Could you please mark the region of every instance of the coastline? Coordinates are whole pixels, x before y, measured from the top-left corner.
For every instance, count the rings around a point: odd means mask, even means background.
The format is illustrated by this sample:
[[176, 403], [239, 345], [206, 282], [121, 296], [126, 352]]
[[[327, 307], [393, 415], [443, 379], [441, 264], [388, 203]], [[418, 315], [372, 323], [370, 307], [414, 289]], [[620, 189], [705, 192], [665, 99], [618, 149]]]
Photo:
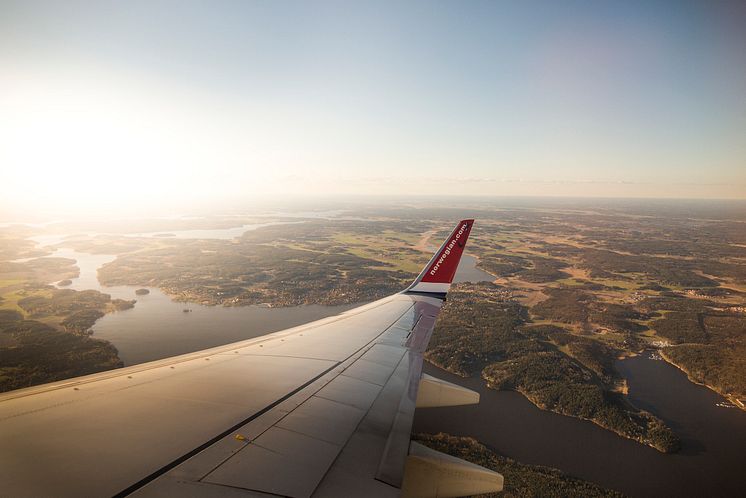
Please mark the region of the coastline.
[[[565, 413], [560, 411], [548, 408], [539, 404], [536, 398], [526, 391], [519, 389], [511, 389], [512, 391], [520, 393], [523, 396], [536, 407], [541, 410], [573, 418], [590, 422], [597, 426], [614, 433], [623, 438], [635, 441], [645, 446], [648, 446], [664, 454], [670, 453], [648, 442], [641, 438], [635, 438], [617, 431], [593, 419], [587, 418], [572, 414]], [[432, 365], [449, 373], [465, 379], [471, 377], [462, 373], [453, 371], [426, 357], [426, 361]], [[495, 389], [488, 380], [480, 375], [480, 378], [484, 383], [487, 388], [497, 392], [501, 392], [501, 389]], [[641, 409], [639, 412], [646, 415], [655, 416]]]
[[[513, 389], [513, 391], [520, 393], [535, 406], [539, 409], [561, 415], [575, 418], [581, 420], [590, 422], [621, 437], [634, 441], [645, 446], [651, 447], [663, 454], [669, 454], [674, 453], [679, 450], [673, 451], [667, 451], [642, 438], [636, 438], [618, 431], [606, 425], [601, 423], [595, 419], [588, 418], [547, 408], [539, 404], [536, 399], [528, 393], [520, 389]], [[652, 417], [656, 419], [658, 418], [644, 410], [638, 409], [640, 414], [647, 417]], [[485, 378], [485, 382], [488, 388], [493, 389], [488, 381]]]
[[693, 377], [691, 373], [684, 367], [676, 363], [669, 357], [665, 353], [663, 349], [659, 349], [658, 352], [663, 360], [675, 367], [685, 374], [690, 382], [707, 388], [723, 397], [735, 407], [740, 409], [746, 412], [746, 406], [737, 398], [722, 392], [715, 387], [702, 382]]

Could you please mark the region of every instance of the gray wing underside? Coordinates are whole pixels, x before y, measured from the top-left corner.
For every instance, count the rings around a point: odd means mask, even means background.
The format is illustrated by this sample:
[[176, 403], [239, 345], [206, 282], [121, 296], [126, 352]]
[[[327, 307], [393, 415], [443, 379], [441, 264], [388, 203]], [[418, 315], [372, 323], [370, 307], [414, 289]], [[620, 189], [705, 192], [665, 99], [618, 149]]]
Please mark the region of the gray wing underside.
[[442, 302], [435, 298], [399, 294], [338, 316], [256, 339], [144, 365], [15, 392], [0, 397], [0, 477], [5, 493], [14, 496], [101, 496], [121, 494], [144, 496], [278, 495], [283, 496], [399, 496], [421, 372], [422, 358]]

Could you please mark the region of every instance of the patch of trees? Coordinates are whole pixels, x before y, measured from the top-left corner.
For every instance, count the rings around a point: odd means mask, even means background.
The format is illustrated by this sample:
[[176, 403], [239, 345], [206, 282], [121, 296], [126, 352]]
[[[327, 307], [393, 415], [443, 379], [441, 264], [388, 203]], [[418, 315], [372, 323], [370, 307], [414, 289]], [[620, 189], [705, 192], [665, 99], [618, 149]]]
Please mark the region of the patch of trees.
[[68, 325], [63, 324], [68, 330], [80, 333], [85, 332], [96, 320], [102, 316], [109, 306], [117, 310], [123, 310], [131, 308], [136, 304], [134, 300], [111, 299], [110, 295], [94, 290], [77, 291], [72, 289], [58, 289], [48, 286], [41, 286], [35, 287], [31, 286], [26, 289], [35, 293], [19, 300], [17, 305], [33, 318], [52, 316], [64, 316]]
[[107, 342], [94, 339], [86, 335], [72, 334], [57, 330], [47, 324], [34, 320], [25, 320], [19, 312], [8, 310], [0, 310], [0, 333], [4, 346], [0, 348], [0, 392], [6, 391], [98, 372], [123, 366], [113, 345]]
[[445, 308], [438, 318], [435, 331], [431, 339], [427, 355], [431, 361], [451, 371], [465, 376], [477, 374], [488, 363], [504, 357], [510, 352], [517, 353], [525, 352], [542, 347], [536, 340], [517, 340], [516, 328], [526, 321], [525, 309], [517, 303], [506, 299], [500, 293], [501, 287], [491, 283], [483, 282], [478, 284], [461, 284], [452, 290]]
[[676, 343], [705, 343], [709, 342], [709, 337], [704, 327], [703, 317], [701, 313], [674, 311], [666, 314], [664, 318], [655, 321], [651, 323], [651, 328], [655, 330], [657, 334]]
[[501, 254], [488, 253], [480, 256], [479, 267], [488, 272], [498, 277], [510, 277], [515, 276], [525, 281], [535, 283], [544, 283], [559, 280], [570, 276], [565, 272], [561, 271], [562, 268], [566, 268], [568, 264], [560, 260], [538, 256], [529, 256], [525, 257]]
[[104, 316], [104, 312], [97, 310], [81, 310], [74, 313], [62, 320], [61, 325], [66, 331], [79, 334], [84, 334], [89, 333], [90, 329], [98, 319]]
[[672, 361], [683, 368], [692, 380], [715, 388], [718, 392], [735, 396], [741, 399], [746, 399], [746, 345], [742, 341], [728, 344], [686, 344], [665, 348], [664, 353]]
[[522, 329], [520, 330], [528, 335], [532, 335], [540, 339], [546, 340], [555, 341], [557, 337], [568, 334], [569, 330], [555, 325], [545, 324], [528, 324], [520, 328]]
[[[177, 249], [173, 248], [144, 251], [120, 256], [117, 260], [104, 266], [99, 272], [99, 279], [106, 285], [130, 285], [157, 286], [181, 300], [220, 304], [243, 305], [270, 302], [277, 306], [291, 306], [305, 304], [343, 304], [373, 300], [399, 291], [416, 276], [412, 273], [396, 269], [393, 264], [352, 254], [338, 244], [332, 245], [326, 251], [300, 249], [268, 243], [291, 238], [288, 233], [305, 237], [293, 243], [314, 244], [331, 244], [330, 237], [335, 233], [328, 227], [304, 223], [300, 225], [281, 225], [285, 232], [278, 232], [278, 226], [249, 232], [237, 243], [222, 241], [203, 241]], [[402, 254], [413, 254], [411, 249], [390, 248], [381, 250], [395, 259]]]
[[723, 394], [731, 394], [741, 398], [746, 397], [746, 316], [734, 313], [712, 312], [693, 314], [695, 313], [676, 312], [668, 313], [665, 319], [654, 323], [659, 334], [670, 337], [677, 343], [686, 343], [664, 349], [666, 356], [672, 361], [683, 368], [693, 380], [711, 386]]
[[615, 491], [605, 489], [595, 484], [569, 476], [554, 468], [523, 464], [493, 452], [472, 438], [451, 436], [441, 433], [436, 435], [416, 434], [412, 439], [433, 449], [476, 464], [500, 473], [504, 478], [504, 490], [500, 493], [481, 495], [486, 498], [532, 498], [536, 497], [555, 498], [563, 498], [571, 496], [580, 496], [588, 498], [622, 498], [623, 495]]
[[703, 323], [708, 333], [715, 339], [719, 341], [734, 340], [746, 340], [746, 315], [738, 313], [729, 314], [727, 313], [721, 313], [717, 314], [711, 313], [703, 316]]
[[545, 289], [542, 291], [550, 297], [546, 300], [542, 301], [538, 303], [531, 308], [532, 313], [537, 316], [544, 319], [566, 323], [578, 323], [587, 321], [589, 317], [589, 306], [593, 299], [591, 295], [585, 292], [569, 288], [560, 288], [556, 289]]
[[618, 355], [618, 350], [598, 341], [574, 335], [566, 332], [553, 334], [550, 338], [553, 343], [559, 346], [564, 346], [572, 357], [590, 370], [601, 379], [604, 384], [608, 385], [612, 382], [615, 375], [614, 366], [614, 362]]
[[664, 285], [673, 285], [690, 288], [709, 287], [719, 286], [717, 282], [695, 272], [702, 269], [702, 263], [685, 260], [636, 255], [627, 255], [605, 250], [587, 249], [582, 254], [583, 267], [589, 270], [591, 276], [595, 278], [609, 278], [615, 274], [640, 273], [647, 275], [651, 280]]
[[569, 277], [566, 272], [561, 271], [562, 268], [566, 268], [568, 264], [556, 259], [537, 257], [531, 257], [532, 267], [521, 272], [520, 276], [522, 280], [534, 283], [545, 283], [554, 281]]
[[481, 256], [478, 265], [481, 269], [487, 272], [498, 277], [509, 277], [514, 276], [523, 271], [528, 267], [529, 263], [526, 259], [518, 256], [487, 254]]
[[691, 312], [702, 312], [706, 311], [712, 307], [717, 306], [717, 302], [703, 299], [696, 299], [685, 297], [679, 294], [666, 292], [658, 296], [647, 297], [638, 303], [637, 307], [644, 312], [649, 313], [668, 310], [672, 311]]
[[592, 322], [616, 331], [632, 333], [638, 333], [647, 329], [647, 327], [633, 321], [635, 320], [644, 320], [650, 318], [645, 314], [641, 313], [628, 306], [618, 304], [601, 302], [596, 302], [591, 305], [591, 310], [589, 314], [589, 320]]
[[21, 299], [17, 302], [21, 308], [32, 316], [63, 315], [69, 315], [79, 311], [104, 309], [111, 301], [110, 295], [101, 293], [95, 290], [90, 290], [78, 291], [70, 289], [55, 289], [50, 287], [44, 294], [35, 294]]
[[637, 255], [678, 256], [683, 257], [708, 259], [730, 257], [743, 257], [743, 249], [739, 247], [723, 242], [721, 235], [714, 233], [708, 236], [701, 227], [687, 227], [683, 230], [679, 230], [673, 234], [673, 238], [663, 239], [649, 233], [639, 237], [607, 237], [604, 241], [604, 245], [611, 250], [631, 253]]
[[582, 289], [568, 287], [566, 288], [547, 288], [542, 291], [550, 297], [536, 304], [531, 308], [531, 312], [539, 318], [565, 323], [594, 323], [615, 331], [632, 334], [642, 332], [648, 328], [634, 321], [649, 319], [648, 314], [642, 313], [627, 305], [597, 301], [594, 296]]

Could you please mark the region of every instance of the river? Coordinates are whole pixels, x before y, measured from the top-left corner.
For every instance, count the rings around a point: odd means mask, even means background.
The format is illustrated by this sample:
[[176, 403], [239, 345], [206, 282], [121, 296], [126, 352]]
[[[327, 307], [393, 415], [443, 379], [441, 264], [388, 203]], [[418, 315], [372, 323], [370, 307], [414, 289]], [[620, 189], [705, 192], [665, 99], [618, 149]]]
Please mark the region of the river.
[[474, 437], [499, 453], [521, 462], [556, 467], [574, 476], [586, 479], [635, 497], [733, 497], [745, 495], [746, 479], [743, 455], [746, 448], [746, 413], [736, 408], [721, 408], [714, 404], [725, 399], [705, 387], [691, 383], [681, 371], [664, 361], [650, 359], [648, 353], [617, 362], [617, 369], [628, 381], [631, 401], [664, 419], [682, 437], [682, 450], [676, 454], [667, 455], [601, 428], [590, 422], [541, 410], [517, 392], [491, 390], [480, 378], [463, 379], [429, 364], [425, 368], [425, 372], [480, 392], [481, 402], [476, 406], [421, 409], [415, 413], [414, 431], [429, 433], [445, 432], [450, 434]]

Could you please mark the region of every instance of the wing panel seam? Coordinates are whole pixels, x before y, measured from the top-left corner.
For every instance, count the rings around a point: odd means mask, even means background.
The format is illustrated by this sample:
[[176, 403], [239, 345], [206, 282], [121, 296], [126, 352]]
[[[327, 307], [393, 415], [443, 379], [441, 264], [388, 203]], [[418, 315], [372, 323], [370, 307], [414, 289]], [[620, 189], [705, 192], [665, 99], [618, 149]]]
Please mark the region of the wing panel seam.
[[194, 449], [154, 472], [120, 492], [114, 495], [114, 497], [123, 497], [128, 495], [139, 489], [200, 452], [227, 436], [232, 432], [262, 415], [307, 387], [331, 371], [339, 366], [343, 362], [338, 362], [289, 393], [238, 423]]

